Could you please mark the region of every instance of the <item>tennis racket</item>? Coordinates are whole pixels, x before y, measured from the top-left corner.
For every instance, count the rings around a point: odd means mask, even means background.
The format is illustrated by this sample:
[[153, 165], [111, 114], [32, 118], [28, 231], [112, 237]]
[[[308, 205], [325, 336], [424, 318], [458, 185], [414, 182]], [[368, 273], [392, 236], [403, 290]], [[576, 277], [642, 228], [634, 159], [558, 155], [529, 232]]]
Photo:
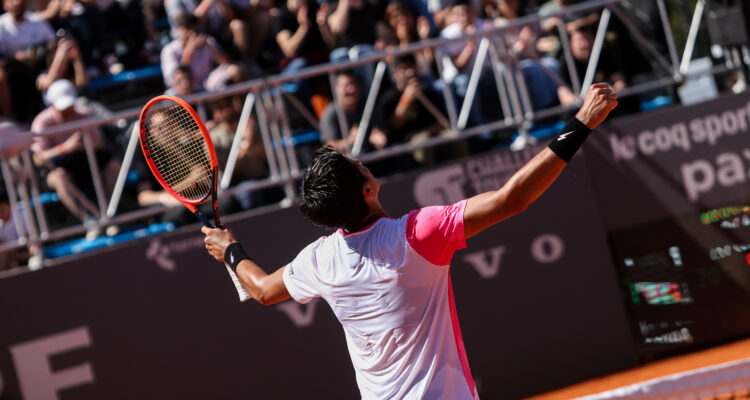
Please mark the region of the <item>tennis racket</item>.
[[[163, 95], [151, 99], [144, 107], [139, 117], [140, 144], [150, 170], [164, 189], [187, 208], [206, 226], [211, 228], [222, 227], [217, 206], [217, 179], [218, 165], [215, 150], [208, 132], [200, 118], [193, 108], [183, 100], [175, 96]], [[225, 264], [241, 301], [245, 301], [251, 297], [242, 285], [235, 273]], [[212, 201], [215, 225], [200, 211], [199, 206], [208, 201]]]

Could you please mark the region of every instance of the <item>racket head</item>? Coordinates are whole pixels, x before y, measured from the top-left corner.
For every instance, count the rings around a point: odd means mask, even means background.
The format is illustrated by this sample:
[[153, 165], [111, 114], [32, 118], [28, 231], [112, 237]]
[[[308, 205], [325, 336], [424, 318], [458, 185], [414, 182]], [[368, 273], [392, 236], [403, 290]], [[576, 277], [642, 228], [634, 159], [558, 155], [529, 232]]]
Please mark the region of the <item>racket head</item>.
[[207, 129], [194, 109], [185, 101], [175, 96], [161, 95], [152, 99], [144, 106], [139, 118], [140, 144], [149, 168], [157, 180], [167, 192], [195, 213], [196, 206], [202, 203], [216, 191], [217, 171], [218, 164], [214, 147]]

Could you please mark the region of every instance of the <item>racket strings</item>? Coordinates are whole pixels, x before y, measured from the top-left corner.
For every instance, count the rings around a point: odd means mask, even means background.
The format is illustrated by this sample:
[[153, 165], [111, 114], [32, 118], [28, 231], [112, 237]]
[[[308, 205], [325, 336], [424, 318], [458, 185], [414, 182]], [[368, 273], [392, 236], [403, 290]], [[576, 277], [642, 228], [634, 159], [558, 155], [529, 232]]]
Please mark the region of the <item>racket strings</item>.
[[153, 107], [147, 114], [144, 128], [152, 159], [159, 173], [170, 187], [180, 195], [190, 200], [199, 200], [205, 197], [211, 190], [213, 185], [211, 160], [209, 151], [204, 137], [196, 121], [188, 111], [178, 104], [167, 101], [163, 102], [172, 104], [159, 107]]

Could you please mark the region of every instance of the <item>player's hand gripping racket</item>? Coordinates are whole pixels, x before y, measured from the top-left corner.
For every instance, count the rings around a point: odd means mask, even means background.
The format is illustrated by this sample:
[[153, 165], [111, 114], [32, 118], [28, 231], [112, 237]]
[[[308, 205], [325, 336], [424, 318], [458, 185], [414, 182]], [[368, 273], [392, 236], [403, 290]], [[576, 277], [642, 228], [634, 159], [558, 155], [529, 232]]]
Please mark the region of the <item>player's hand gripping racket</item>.
[[[151, 171], [165, 190], [186, 207], [205, 225], [211, 228], [222, 227], [217, 207], [217, 193], [216, 195], [218, 164], [213, 144], [206, 128], [198, 115], [190, 105], [181, 99], [173, 96], [163, 95], [152, 99], [144, 106], [139, 119], [140, 143], [148, 165]], [[251, 297], [242, 285], [235, 273], [226, 265], [227, 269], [242, 302]], [[210, 197], [213, 205], [215, 227], [210, 221], [197, 207], [208, 201]]]

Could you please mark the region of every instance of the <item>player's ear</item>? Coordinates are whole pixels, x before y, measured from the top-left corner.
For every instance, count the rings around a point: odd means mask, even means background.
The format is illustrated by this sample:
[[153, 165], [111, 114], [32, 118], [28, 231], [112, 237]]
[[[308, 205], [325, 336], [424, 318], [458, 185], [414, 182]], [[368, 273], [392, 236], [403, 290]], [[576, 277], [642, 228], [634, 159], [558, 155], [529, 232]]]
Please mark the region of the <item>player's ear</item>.
[[375, 191], [370, 182], [366, 182], [363, 186], [362, 190], [362, 194], [365, 199], [372, 197], [375, 193]]

